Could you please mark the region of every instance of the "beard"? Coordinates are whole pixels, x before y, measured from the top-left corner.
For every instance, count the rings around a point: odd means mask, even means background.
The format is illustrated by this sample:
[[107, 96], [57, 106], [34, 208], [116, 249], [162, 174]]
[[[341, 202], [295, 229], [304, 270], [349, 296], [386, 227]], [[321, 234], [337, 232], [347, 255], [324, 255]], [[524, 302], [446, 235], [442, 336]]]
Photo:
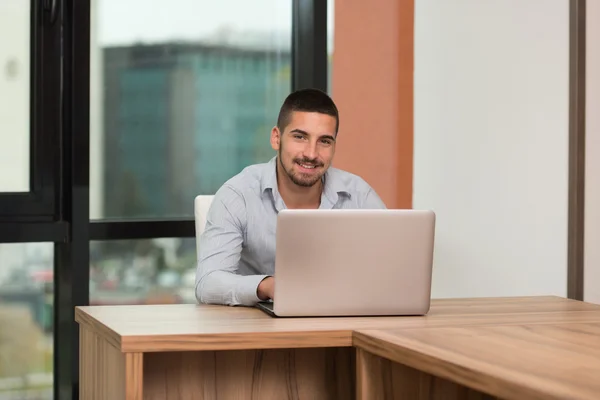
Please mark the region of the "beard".
[[300, 172], [295, 172], [293, 169], [293, 164], [297, 164], [302, 163], [302, 164], [315, 166], [315, 168], [323, 168], [324, 164], [315, 159], [301, 158], [294, 158], [291, 162], [293, 163], [288, 168], [285, 166], [282, 157], [282, 152], [280, 147], [278, 157], [280, 166], [293, 183], [299, 186], [304, 187], [311, 187], [318, 183], [321, 179], [323, 172], [319, 173], [311, 174], [304, 174]]

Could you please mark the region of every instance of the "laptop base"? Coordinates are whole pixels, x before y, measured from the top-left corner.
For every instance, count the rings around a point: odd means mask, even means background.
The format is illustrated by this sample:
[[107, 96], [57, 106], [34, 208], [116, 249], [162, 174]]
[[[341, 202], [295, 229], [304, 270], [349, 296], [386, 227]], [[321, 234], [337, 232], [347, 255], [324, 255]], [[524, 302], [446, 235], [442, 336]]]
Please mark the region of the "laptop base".
[[256, 307], [264, 312], [268, 315], [272, 317], [279, 317], [275, 314], [273, 306], [274, 308], [273, 302], [260, 302], [256, 304]]
[[274, 309], [274, 302], [260, 302], [256, 304], [256, 308], [257, 308], [264, 312], [268, 315], [274, 318], [354, 318], [377, 317], [399, 317], [403, 318], [418, 317], [423, 317], [427, 315], [427, 313], [388, 314], [376, 315], [325, 315], [303, 316], [282, 316], [275, 314]]

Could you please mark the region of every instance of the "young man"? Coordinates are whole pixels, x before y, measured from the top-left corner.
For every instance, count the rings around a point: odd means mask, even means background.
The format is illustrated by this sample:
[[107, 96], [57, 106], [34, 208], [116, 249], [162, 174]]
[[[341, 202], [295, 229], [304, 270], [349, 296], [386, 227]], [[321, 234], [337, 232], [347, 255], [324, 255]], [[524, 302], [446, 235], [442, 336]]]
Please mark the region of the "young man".
[[[261, 301], [273, 299], [274, 285], [276, 214], [283, 209], [352, 209], [378, 209], [386, 207], [372, 188], [360, 177], [330, 166], [334, 156], [339, 120], [337, 107], [326, 93], [313, 89], [295, 91], [287, 97], [281, 108], [276, 126], [272, 129], [270, 142], [277, 155], [267, 163], [250, 166], [224, 184], [216, 193], [207, 216], [205, 230], [199, 239], [201, 244], [196, 276], [196, 297], [202, 303], [251, 306]], [[306, 232], [308, 236], [319, 232]]]

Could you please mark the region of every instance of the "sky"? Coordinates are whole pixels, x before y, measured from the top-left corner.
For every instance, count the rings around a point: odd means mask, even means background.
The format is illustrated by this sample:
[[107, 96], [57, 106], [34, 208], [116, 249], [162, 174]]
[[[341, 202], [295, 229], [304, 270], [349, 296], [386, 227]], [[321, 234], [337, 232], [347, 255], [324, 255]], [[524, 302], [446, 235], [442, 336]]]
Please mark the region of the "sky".
[[[120, 0], [92, 0], [95, 4], [98, 30], [98, 38], [100, 45], [120, 45], [138, 42], [161, 42], [175, 40], [196, 40], [210, 37], [220, 30], [233, 29], [240, 36], [250, 33], [281, 37], [291, 36], [292, 0]], [[333, 0], [324, 0], [329, 2], [329, 20], [333, 23]]]

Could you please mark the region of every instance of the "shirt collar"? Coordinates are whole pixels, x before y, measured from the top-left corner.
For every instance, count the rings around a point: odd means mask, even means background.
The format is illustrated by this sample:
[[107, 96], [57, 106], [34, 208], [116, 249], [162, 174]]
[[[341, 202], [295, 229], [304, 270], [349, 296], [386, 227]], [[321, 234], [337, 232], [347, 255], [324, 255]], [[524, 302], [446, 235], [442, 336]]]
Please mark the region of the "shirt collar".
[[[349, 197], [351, 195], [339, 179], [336, 179], [336, 174], [332, 172], [331, 167], [330, 167], [323, 177], [324, 187], [322, 195], [320, 208], [325, 209], [331, 209], [338, 203], [340, 193]], [[267, 164], [265, 172], [262, 176], [261, 181], [261, 194], [270, 189], [276, 207], [278, 211], [282, 209], [286, 208], [280, 195], [278, 190], [276, 172], [277, 162], [277, 156], [274, 156]]]

